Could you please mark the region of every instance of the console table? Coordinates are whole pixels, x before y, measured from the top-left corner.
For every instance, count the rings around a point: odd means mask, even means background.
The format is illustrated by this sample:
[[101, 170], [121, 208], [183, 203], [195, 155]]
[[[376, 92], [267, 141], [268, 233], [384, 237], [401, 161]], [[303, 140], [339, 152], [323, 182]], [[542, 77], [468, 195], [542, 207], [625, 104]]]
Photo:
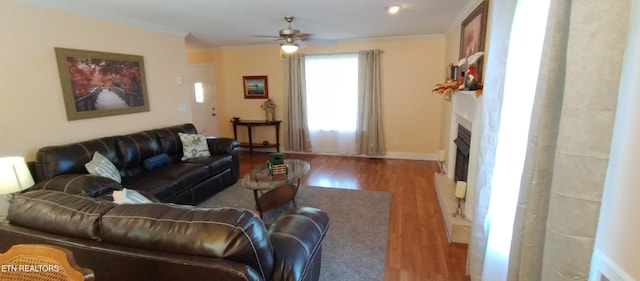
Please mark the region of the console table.
[[[283, 121], [276, 120], [272, 121], [258, 120], [232, 120], [234, 134], [234, 138], [237, 139], [237, 126], [243, 126], [247, 127], [249, 142], [241, 142], [240, 146], [245, 147], [249, 147], [250, 153], [252, 153], [254, 147], [265, 147], [276, 148], [279, 153], [279, 139], [280, 123]], [[252, 128], [255, 126], [272, 126], [275, 128], [276, 140], [276, 144], [269, 144], [265, 145], [261, 143], [254, 143], [252, 137]]]

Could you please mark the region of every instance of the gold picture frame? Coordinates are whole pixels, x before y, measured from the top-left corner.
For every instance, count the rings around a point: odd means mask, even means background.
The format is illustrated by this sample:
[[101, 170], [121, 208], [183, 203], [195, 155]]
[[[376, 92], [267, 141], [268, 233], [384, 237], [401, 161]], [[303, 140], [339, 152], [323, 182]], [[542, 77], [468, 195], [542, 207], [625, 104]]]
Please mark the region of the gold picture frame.
[[269, 95], [268, 94], [268, 76], [243, 76], [243, 83], [244, 99], [268, 99]]
[[[488, 11], [488, 0], [485, 0], [474, 9], [461, 24], [461, 34], [459, 55], [459, 59], [466, 58], [478, 52], [484, 52], [486, 36], [486, 31]], [[481, 77], [483, 66], [483, 60], [481, 57], [478, 61], [478, 65], [477, 69], [479, 78]]]
[[145, 76], [144, 61], [142, 56], [82, 50], [62, 48], [55, 48], [56, 57], [68, 121], [75, 120], [134, 113], [150, 111]]

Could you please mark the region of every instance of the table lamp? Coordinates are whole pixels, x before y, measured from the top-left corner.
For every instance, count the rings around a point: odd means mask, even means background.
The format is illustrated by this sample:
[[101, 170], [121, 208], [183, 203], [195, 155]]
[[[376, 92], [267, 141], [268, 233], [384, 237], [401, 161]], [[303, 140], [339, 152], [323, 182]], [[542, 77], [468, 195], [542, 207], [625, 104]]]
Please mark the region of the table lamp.
[[0, 198], [2, 207], [0, 210], [0, 220], [6, 219], [8, 209], [9, 205], [13, 199], [15, 193], [34, 185], [34, 181], [23, 157], [2, 157], [0, 160], [0, 195], [5, 195]]

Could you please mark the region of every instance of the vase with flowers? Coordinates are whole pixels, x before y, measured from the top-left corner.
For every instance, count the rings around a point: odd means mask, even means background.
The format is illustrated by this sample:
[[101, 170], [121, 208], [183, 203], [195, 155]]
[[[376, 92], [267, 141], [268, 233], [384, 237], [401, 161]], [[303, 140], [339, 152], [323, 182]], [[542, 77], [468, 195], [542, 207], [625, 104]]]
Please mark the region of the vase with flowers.
[[275, 121], [275, 111], [276, 105], [271, 99], [267, 99], [264, 103], [262, 103], [260, 107], [265, 113], [265, 120], [268, 121]]

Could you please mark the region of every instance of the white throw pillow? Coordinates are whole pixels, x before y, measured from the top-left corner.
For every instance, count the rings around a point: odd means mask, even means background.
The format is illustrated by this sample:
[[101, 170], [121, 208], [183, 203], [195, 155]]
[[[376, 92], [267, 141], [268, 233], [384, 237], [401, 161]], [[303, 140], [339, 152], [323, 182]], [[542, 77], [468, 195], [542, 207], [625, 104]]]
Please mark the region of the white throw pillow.
[[121, 204], [139, 204], [152, 203], [152, 201], [135, 190], [124, 188], [122, 190], [118, 190], [113, 192], [113, 197], [114, 203]]
[[96, 151], [93, 156], [92, 160], [84, 165], [89, 173], [95, 175], [109, 178], [121, 184], [121, 178], [120, 174], [118, 170], [112, 162], [107, 158], [98, 152]]
[[202, 157], [206, 157], [210, 156], [210, 154], [206, 139], [206, 135], [200, 134], [192, 134], [178, 133], [181, 140], [183, 148], [183, 156], [181, 160], [185, 160], [193, 158]]

